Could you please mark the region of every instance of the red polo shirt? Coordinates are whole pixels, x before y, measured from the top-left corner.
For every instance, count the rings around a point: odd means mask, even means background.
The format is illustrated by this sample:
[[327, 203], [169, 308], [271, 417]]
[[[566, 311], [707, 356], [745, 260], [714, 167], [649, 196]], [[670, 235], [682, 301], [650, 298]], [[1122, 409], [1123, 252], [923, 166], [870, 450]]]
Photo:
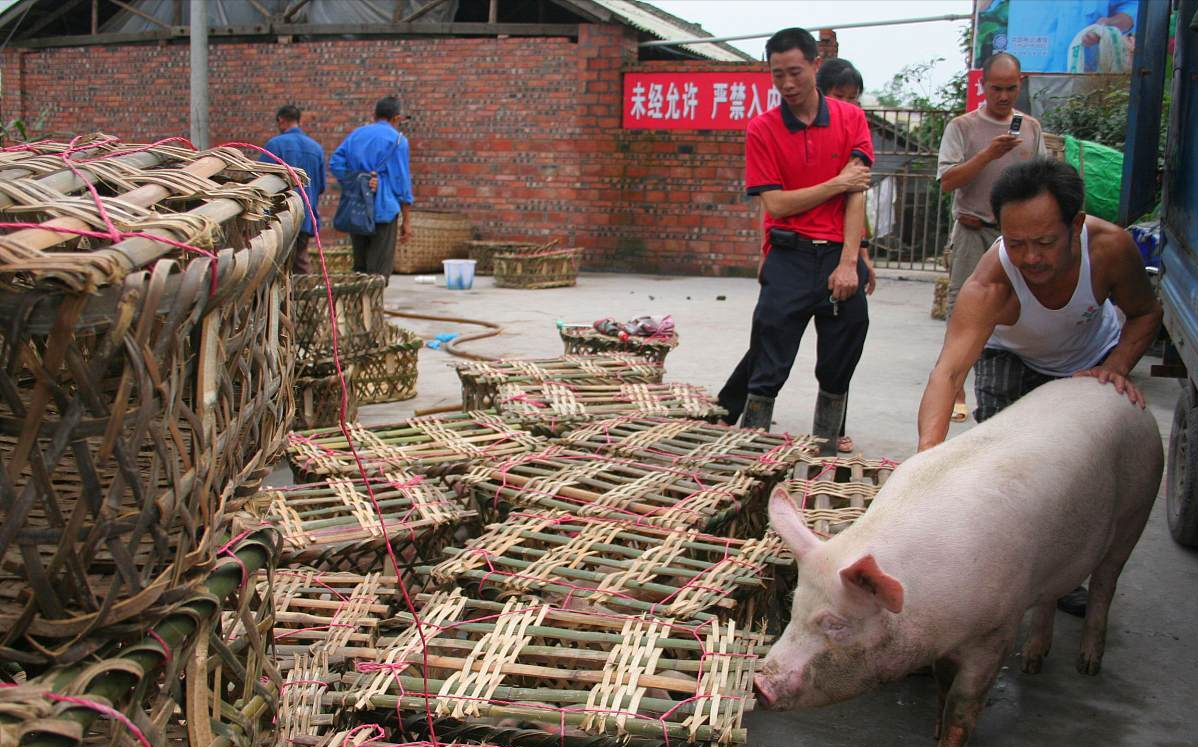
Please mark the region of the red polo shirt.
[[[821, 94], [817, 115], [809, 127], [797, 119], [785, 103], [756, 116], [749, 122], [746, 133], [746, 192], [753, 196], [772, 190], [791, 190], [814, 186], [837, 176], [855, 155], [871, 166], [873, 161], [872, 139], [864, 114], [860, 108], [834, 99], [827, 99]], [[841, 194], [805, 212], [779, 219], [765, 213], [764, 226], [766, 237], [771, 228], [788, 229], [811, 239], [843, 242], [845, 194]]]

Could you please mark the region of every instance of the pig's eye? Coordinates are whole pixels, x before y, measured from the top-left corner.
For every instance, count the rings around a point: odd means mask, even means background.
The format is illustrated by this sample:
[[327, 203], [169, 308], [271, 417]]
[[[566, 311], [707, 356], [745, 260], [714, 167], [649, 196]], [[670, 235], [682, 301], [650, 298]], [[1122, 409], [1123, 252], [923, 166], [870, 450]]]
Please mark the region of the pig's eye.
[[828, 614], [820, 617], [817, 623], [822, 633], [832, 640], [841, 640], [847, 636], [849, 631], [847, 622], [841, 618]]

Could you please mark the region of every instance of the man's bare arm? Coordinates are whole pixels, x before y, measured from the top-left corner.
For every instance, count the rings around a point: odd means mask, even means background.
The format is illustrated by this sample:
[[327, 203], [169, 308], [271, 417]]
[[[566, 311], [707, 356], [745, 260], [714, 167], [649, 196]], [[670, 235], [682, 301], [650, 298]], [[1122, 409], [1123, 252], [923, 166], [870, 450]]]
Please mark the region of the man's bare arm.
[[861, 238], [864, 233], [865, 219], [865, 195], [862, 191], [847, 195], [845, 202], [843, 244], [839, 264], [829, 277], [828, 285], [831, 297], [841, 301], [854, 296], [860, 283], [857, 268], [860, 251]]
[[977, 272], [965, 283], [958, 297], [946, 332], [944, 345], [929, 378], [920, 404], [918, 416], [918, 450], [922, 451], [941, 443], [946, 438], [956, 393], [962, 388], [970, 369], [981, 354], [1011, 293], [1009, 285], [985, 280], [985, 268], [979, 267]]

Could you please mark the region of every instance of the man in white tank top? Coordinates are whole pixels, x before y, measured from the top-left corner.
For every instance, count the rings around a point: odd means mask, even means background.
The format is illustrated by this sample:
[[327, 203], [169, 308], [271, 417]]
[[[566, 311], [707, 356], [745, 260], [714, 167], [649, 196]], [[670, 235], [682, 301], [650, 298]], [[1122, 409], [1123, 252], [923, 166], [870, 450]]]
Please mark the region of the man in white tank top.
[[1143, 397], [1127, 378], [1158, 332], [1163, 312], [1151, 289], [1138, 248], [1128, 233], [1116, 225], [1081, 212], [1085, 184], [1071, 166], [1045, 157], [1007, 167], [995, 184], [990, 199], [1002, 233], [963, 286], [939, 357], [931, 373], [918, 411], [919, 447], [921, 451], [942, 442], [947, 436], [955, 392], [974, 368], [977, 422], [987, 419], [1039, 385], [1060, 377], [1086, 375], [1111, 384], [1143, 408]]

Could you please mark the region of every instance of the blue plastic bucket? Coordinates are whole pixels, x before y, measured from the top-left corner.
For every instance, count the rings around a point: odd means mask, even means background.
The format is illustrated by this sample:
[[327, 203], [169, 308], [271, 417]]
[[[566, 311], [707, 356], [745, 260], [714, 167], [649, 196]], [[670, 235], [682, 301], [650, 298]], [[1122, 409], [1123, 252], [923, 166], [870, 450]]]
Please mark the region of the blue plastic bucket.
[[472, 288], [474, 278], [476, 261], [471, 259], [448, 259], [443, 261], [446, 288], [452, 290], [468, 290]]

